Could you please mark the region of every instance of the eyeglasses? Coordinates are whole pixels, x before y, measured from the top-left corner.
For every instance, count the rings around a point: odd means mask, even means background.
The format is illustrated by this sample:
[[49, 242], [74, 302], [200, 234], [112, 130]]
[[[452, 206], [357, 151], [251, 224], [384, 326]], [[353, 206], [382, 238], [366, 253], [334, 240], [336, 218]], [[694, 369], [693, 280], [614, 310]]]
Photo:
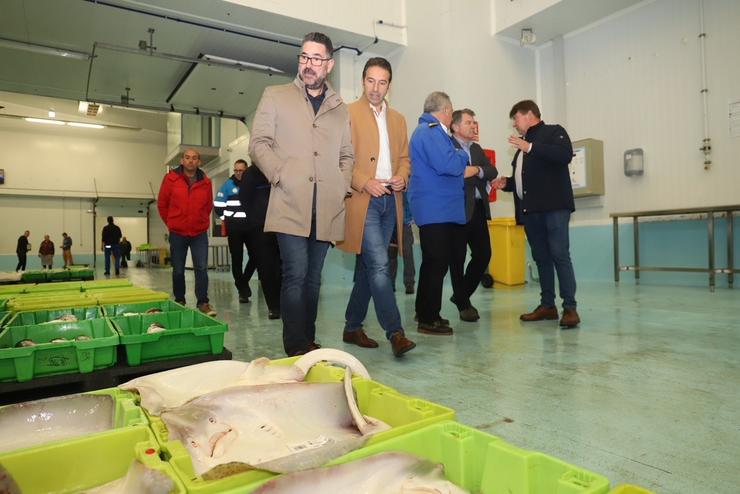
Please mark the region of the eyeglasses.
[[329, 61], [332, 58], [311, 57], [303, 54], [298, 54], [297, 58], [300, 64], [306, 64], [310, 61], [311, 66], [321, 66], [325, 62]]

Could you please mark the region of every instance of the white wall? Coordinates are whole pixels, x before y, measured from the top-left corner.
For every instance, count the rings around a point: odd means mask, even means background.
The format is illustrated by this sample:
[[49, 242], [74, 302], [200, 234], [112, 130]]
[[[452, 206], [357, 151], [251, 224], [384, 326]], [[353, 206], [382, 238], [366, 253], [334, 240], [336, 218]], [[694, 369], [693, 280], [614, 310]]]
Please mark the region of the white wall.
[[[656, 0], [565, 37], [564, 50], [567, 122], [563, 122], [574, 140], [590, 137], [604, 140], [606, 196], [601, 201], [588, 200], [578, 201], [575, 222], [604, 221], [611, 212], [736, 204], [740, 198], [738, 187], [740, 180], [740, 139], [730, 137], [728, 131], [728, 102], [740, 100], [740, 67], [736, 52], [740, 44], [740, 2], [733, 0], [706, 0], [707, 61], [710, 127], [713, 166], [706, 172], [703, 167], [703, 155], [699, 150], [703, 136], [699, 39], [699, 0]], [[552, 46], [540, 50], [541, 89], [543, 118], [548, 121], [548, 110], [556, 106], [553, 98], [558, 92], [554, 75], [555, 68]], [[645, 150], [645, 175], [639, 178], [623, 176], [623, 152], [637, 146]]]
[[493, 22], [494, 32], [499, 32], [551, 6], [560, 2], [562, 0], [491, 0], [495, 15], [492, 16]]

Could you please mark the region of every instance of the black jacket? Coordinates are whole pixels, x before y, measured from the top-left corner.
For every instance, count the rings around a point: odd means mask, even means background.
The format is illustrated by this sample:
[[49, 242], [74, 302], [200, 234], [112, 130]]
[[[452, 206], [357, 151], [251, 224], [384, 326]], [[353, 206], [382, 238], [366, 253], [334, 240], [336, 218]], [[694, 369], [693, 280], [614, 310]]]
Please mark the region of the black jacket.
[[529, 212], [539, 212], [565, 209], [575, 211], [574, 201], [568, 164], [571, 162], [573, 156], [572, 143], [565, 129], [559, 125], [549, 125], [541, 122], [528, 129], [524, 139], [532, 144], [531, 153], [524, 153], [522, 176], [523, 199], [521, 201], [516, 193], [515, 177], [517, 161], [521, 151], [517, 151], [512, 162], [512, 176], [507, 178], [506, 191], [514, 193], [517, 224], [523, 224], [523, 215]]
[[22, 235], [18, 238], [16, 252], [18, 254], [26, 254], [29, 249], [29, 243], [27, 237], [24, 235]]
[[117, 225], [113, 224], [107, 224], [102, 231], [102, 240], [105, 245], [118, 245], [122, 237], [122, 233], [120, 229]]
[[271, 187], [270, 183], [260, 169], [256, 166], [252, 165], [247, 168], [242, 177], [239, 189], [239, 199], [243, 208], [246, 213], [246, 223], [248, 228], [264, 225], [270, 195]]
[[[492, 165], [478, 143], [472, 142], [470, 148], [470, 166], [478, 166], [482, 169], [483, 175], [483, 179], [477, 176], [469, 177], [464, 180], [465, 206], [466, 222], [470, 222], [474, 210], [475, 202], [475, 190], [478, 190], [482, 199], [486, 219], [491, 219], [490, 206], [488, 199], [487, 183], [497, 177], [498, 173], [497, 169]], [[452, 141], [456, 148], [462, 149], [461, 145], [455, 137], [451, 136]]]

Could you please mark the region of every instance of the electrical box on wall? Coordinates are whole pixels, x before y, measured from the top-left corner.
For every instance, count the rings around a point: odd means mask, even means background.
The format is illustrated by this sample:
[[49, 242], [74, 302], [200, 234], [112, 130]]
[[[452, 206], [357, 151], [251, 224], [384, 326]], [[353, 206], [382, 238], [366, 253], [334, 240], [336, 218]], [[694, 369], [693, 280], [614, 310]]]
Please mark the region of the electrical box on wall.
[[574, 155], [569, 167], [574, 197], [580, 197], [604, 195], [604, 166], [603, 141], [595, 139], [582, 139], [572, 143]]
[[625, 151], [624, 156], [624, 172], [625, 176], [640, 176], [644, 174], [644, 153], [642, 148], [636, 148]]

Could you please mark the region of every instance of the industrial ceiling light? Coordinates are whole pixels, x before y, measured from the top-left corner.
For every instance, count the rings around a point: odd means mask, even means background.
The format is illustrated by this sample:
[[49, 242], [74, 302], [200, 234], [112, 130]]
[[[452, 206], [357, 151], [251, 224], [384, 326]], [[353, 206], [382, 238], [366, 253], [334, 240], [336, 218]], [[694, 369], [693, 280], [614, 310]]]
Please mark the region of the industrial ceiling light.
[[201, 57], [207, 61], [223, 66], [230, 66], [238, 69], [245, 68], [249, 68], [282, 74], [286, 72], [277, 68], [265, 65], [242, 61], [213, 55], [206, 54]]
[[50, 119], [54, 119], [56, 116], [55, 110], [51, 109], [48, 112], [48, 116]]
[[70, 59], [83, 60], [87, 60], [91, 57], [88, 53], [40, 44], [21, 41], [0, 37], [0, 47], [16, 49], [53, 56], [57, 56]]
[[86, 115], [94, 117], [98, 115], [103, 112], [103, 108], [100, 104], [96, 103], [88, 102], [84, 101], [80, 101], [78, 107], [78, 112]]
[[104, 125], [76, 122], [67, 122], [67, 125], [74, 127], [88, 128], [95, 129], [102, 129], [106, 127]]
[[47, 124], [54, 125], [65, 125], [65, 122], [57, 120], [45, 119], [39, 118], [25, 117], [24, 120], [31, 123]]

